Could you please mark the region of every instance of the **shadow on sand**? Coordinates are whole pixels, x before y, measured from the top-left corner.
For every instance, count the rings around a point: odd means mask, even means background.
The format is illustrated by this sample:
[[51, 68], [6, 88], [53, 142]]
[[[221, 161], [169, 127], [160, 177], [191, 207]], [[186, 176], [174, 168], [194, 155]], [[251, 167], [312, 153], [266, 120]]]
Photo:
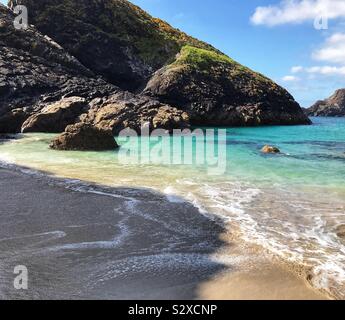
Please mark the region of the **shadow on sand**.
[[[28, 168], [12, 166], [0, 169], [0, 279], [1, 283], [0, 298], [5, 299], [19, 298], [25, 299], [197, 299], [199, 285], [209, 280], [224, 269], [224, 265], [211, 257], [225, 244], [219, 237], [226, 231], [222, 221], [211, 219], [202, 214], [191, 204], [180, 198], [167, 199], [166, 195], [149, 190], [130, 188], [112, 188], [80, 181], [55, 178], [44, 172], [33, 172]], [[13, 289], [13, 268], [17, 265], [26, 265], [29, 273], [29, 288], [26, 292]]]

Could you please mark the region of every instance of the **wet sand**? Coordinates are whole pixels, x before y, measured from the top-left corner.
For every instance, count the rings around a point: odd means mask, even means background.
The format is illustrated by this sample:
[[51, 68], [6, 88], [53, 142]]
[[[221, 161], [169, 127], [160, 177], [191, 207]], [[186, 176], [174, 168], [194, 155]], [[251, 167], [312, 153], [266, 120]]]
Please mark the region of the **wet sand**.
[[[23, 173], [17, 170], [0, 168], [0, 298], [5, 299], [322, 299], [326, 298], [308, 286], [307, 282], [284, 267], [271, 261], [269, 257], [238, 243], [231, 238], [227, 227], [219, 220], [213, 221], [203, 215], [192, 205], [183, 201], [169, 201], [165, 195], [146, 190], [129, 188], [110, 188], [72, 181], [68, 183], [63, 180]], [[13, 288], [13, 268], [17, 265], [26, 265], [29, 273], [29, 290], [18, 291]]]

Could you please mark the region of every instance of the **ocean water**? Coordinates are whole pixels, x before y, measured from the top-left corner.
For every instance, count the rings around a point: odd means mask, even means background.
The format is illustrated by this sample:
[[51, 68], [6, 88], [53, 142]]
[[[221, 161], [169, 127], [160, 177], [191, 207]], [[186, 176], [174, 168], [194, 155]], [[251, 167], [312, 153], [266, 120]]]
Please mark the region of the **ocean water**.
[[[51, 150], [47, 147], [54, 134], [26, 134], [21, 139], [0, 143], [0, 160], [3, 164], [12, 163], [43, 171], [60, 177], [95, 182], [103, 185], [148, 188], [164, 193], [169, 201], [174, 202], [188, 201], [198, 207], [201, 213], [211, 217], [220, 217], [238, 227], [242, 239], [255, 244], [287, 261], [304, 266], [308, 270], [310, 283], [317, 288], [325, 290], [339, 298], [345, 298], [345, 240], [339, 232], [345, 225], [345, 118], [313, 118], [313, 126], [288, 126], [245, 128], [226, 128], [225, 136], [219, 136], [218, 144], [219, 150], [215, 154], [219, 159], [218, 175], [211, 172], [210, 165], [203, 163], [180, 164], [161, 161], [162, 151], [156, 148], [157, 141], [143, 136], [134, 147], [137, 151], [132, 162], [124, 160], [123, 156], [129, 145], [122, 141], [120, 150], [112, 152], [62, 152]], [[278, 146], [282, 153], [277, 155], [266, 155], [259, 152], [265, 144]], [[213, 139], [209, 138], [206, 142], [206, 151], [213, 150]], [[170, 160], [176, 156], [176, 149], [171, 148], [168, 155]], [[171, 146], [178, 142], [169, 137]], [[198, 154], [193, 148], [193, 157]], [[198, 142], [193, 139], [194, 147]]]

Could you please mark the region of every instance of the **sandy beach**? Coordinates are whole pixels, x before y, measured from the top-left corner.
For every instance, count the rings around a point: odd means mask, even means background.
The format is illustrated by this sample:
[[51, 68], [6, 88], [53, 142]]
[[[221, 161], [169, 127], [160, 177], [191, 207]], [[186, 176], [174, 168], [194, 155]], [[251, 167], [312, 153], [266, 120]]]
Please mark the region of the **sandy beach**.
[[[283, 266], [270, 260], [268, 256], [235, 241], [227, 227], [219, 220], [211, 220], [186, 201], [168, 201], [166, 196], [149, 190], [120, 188], [114, 189], [73, 181], [68, 182], [43, 175], [35, 175], [17, 170], [1, 168], [0, 173], [0, 262], [0, 299], [233, 299], [327, 299], [308, 286], [307, 282]], [[13, 268], [17, 265], [26, 265], [29, 273], [29, 290], [15, 290], [13, 286]]]

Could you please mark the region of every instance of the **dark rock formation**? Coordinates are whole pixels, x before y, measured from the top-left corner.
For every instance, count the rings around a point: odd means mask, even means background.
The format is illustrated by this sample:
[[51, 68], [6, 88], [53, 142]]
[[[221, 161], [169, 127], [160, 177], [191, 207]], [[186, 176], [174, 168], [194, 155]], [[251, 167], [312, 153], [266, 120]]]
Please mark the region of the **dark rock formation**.
[[19, 132], [24, 121], [33, 114], [38, 112], [49, 104], [56, 102], [65, 97], [78, 96], [89, 100], [115, 92], [120, 89], [94, 76], [91, 72], [84, 67], [73, 57], [52, 40], [38, 32], [33, 26], [26, 30], [14, 30], [13, 23], [14, 16], [8, 9], [0, 4], [0, 133], [10, 133]]
[[83, 0], [79, 1], [71, 0], [16, 0], [12, 2], [24, 4], [28, 7], [31, 21], [42, 33], [48, 35], [61, 45], [84, 65], [95, 73], [103, 76], [107, 81], [125, 89], [133, 90], [144, 85], [153, 72], [173, 60], [183, 45], [190, 44], [198, 47], [214, 49], [209, 45], [197, 40], [172, 27], [162, 20], [154, 18], [138, 7], [125, 0]]
[[119, 148], [115, 140], [111, 131], [99, 128], [86, 123], [81, 122], [76, 124], [67, 126], [65, 132], [60, 135], [52, 141], [50, 147], [57, 150], [78, 150], [82, 151], [93, 150], [97, 151], [112, 150]]
[[23, 123], [27, 118], [29, 114], [26, 108], [20, 108], [16, 109], [13, 109], [7, 112], [5, 112], [1, 117], [1, 108], [0, 111], [0, 132], [3, 133], [16, 133], [21, 131], [21, 127]]
[[322, 101], [318, 101], [312, 106], [308, 109], [307, 108], [306, 113], [310, 116], [336, 117], [344, 117], [345, 115], [345, 89], [340, 89], [335, 92], [331, 97], [327, 99]]

